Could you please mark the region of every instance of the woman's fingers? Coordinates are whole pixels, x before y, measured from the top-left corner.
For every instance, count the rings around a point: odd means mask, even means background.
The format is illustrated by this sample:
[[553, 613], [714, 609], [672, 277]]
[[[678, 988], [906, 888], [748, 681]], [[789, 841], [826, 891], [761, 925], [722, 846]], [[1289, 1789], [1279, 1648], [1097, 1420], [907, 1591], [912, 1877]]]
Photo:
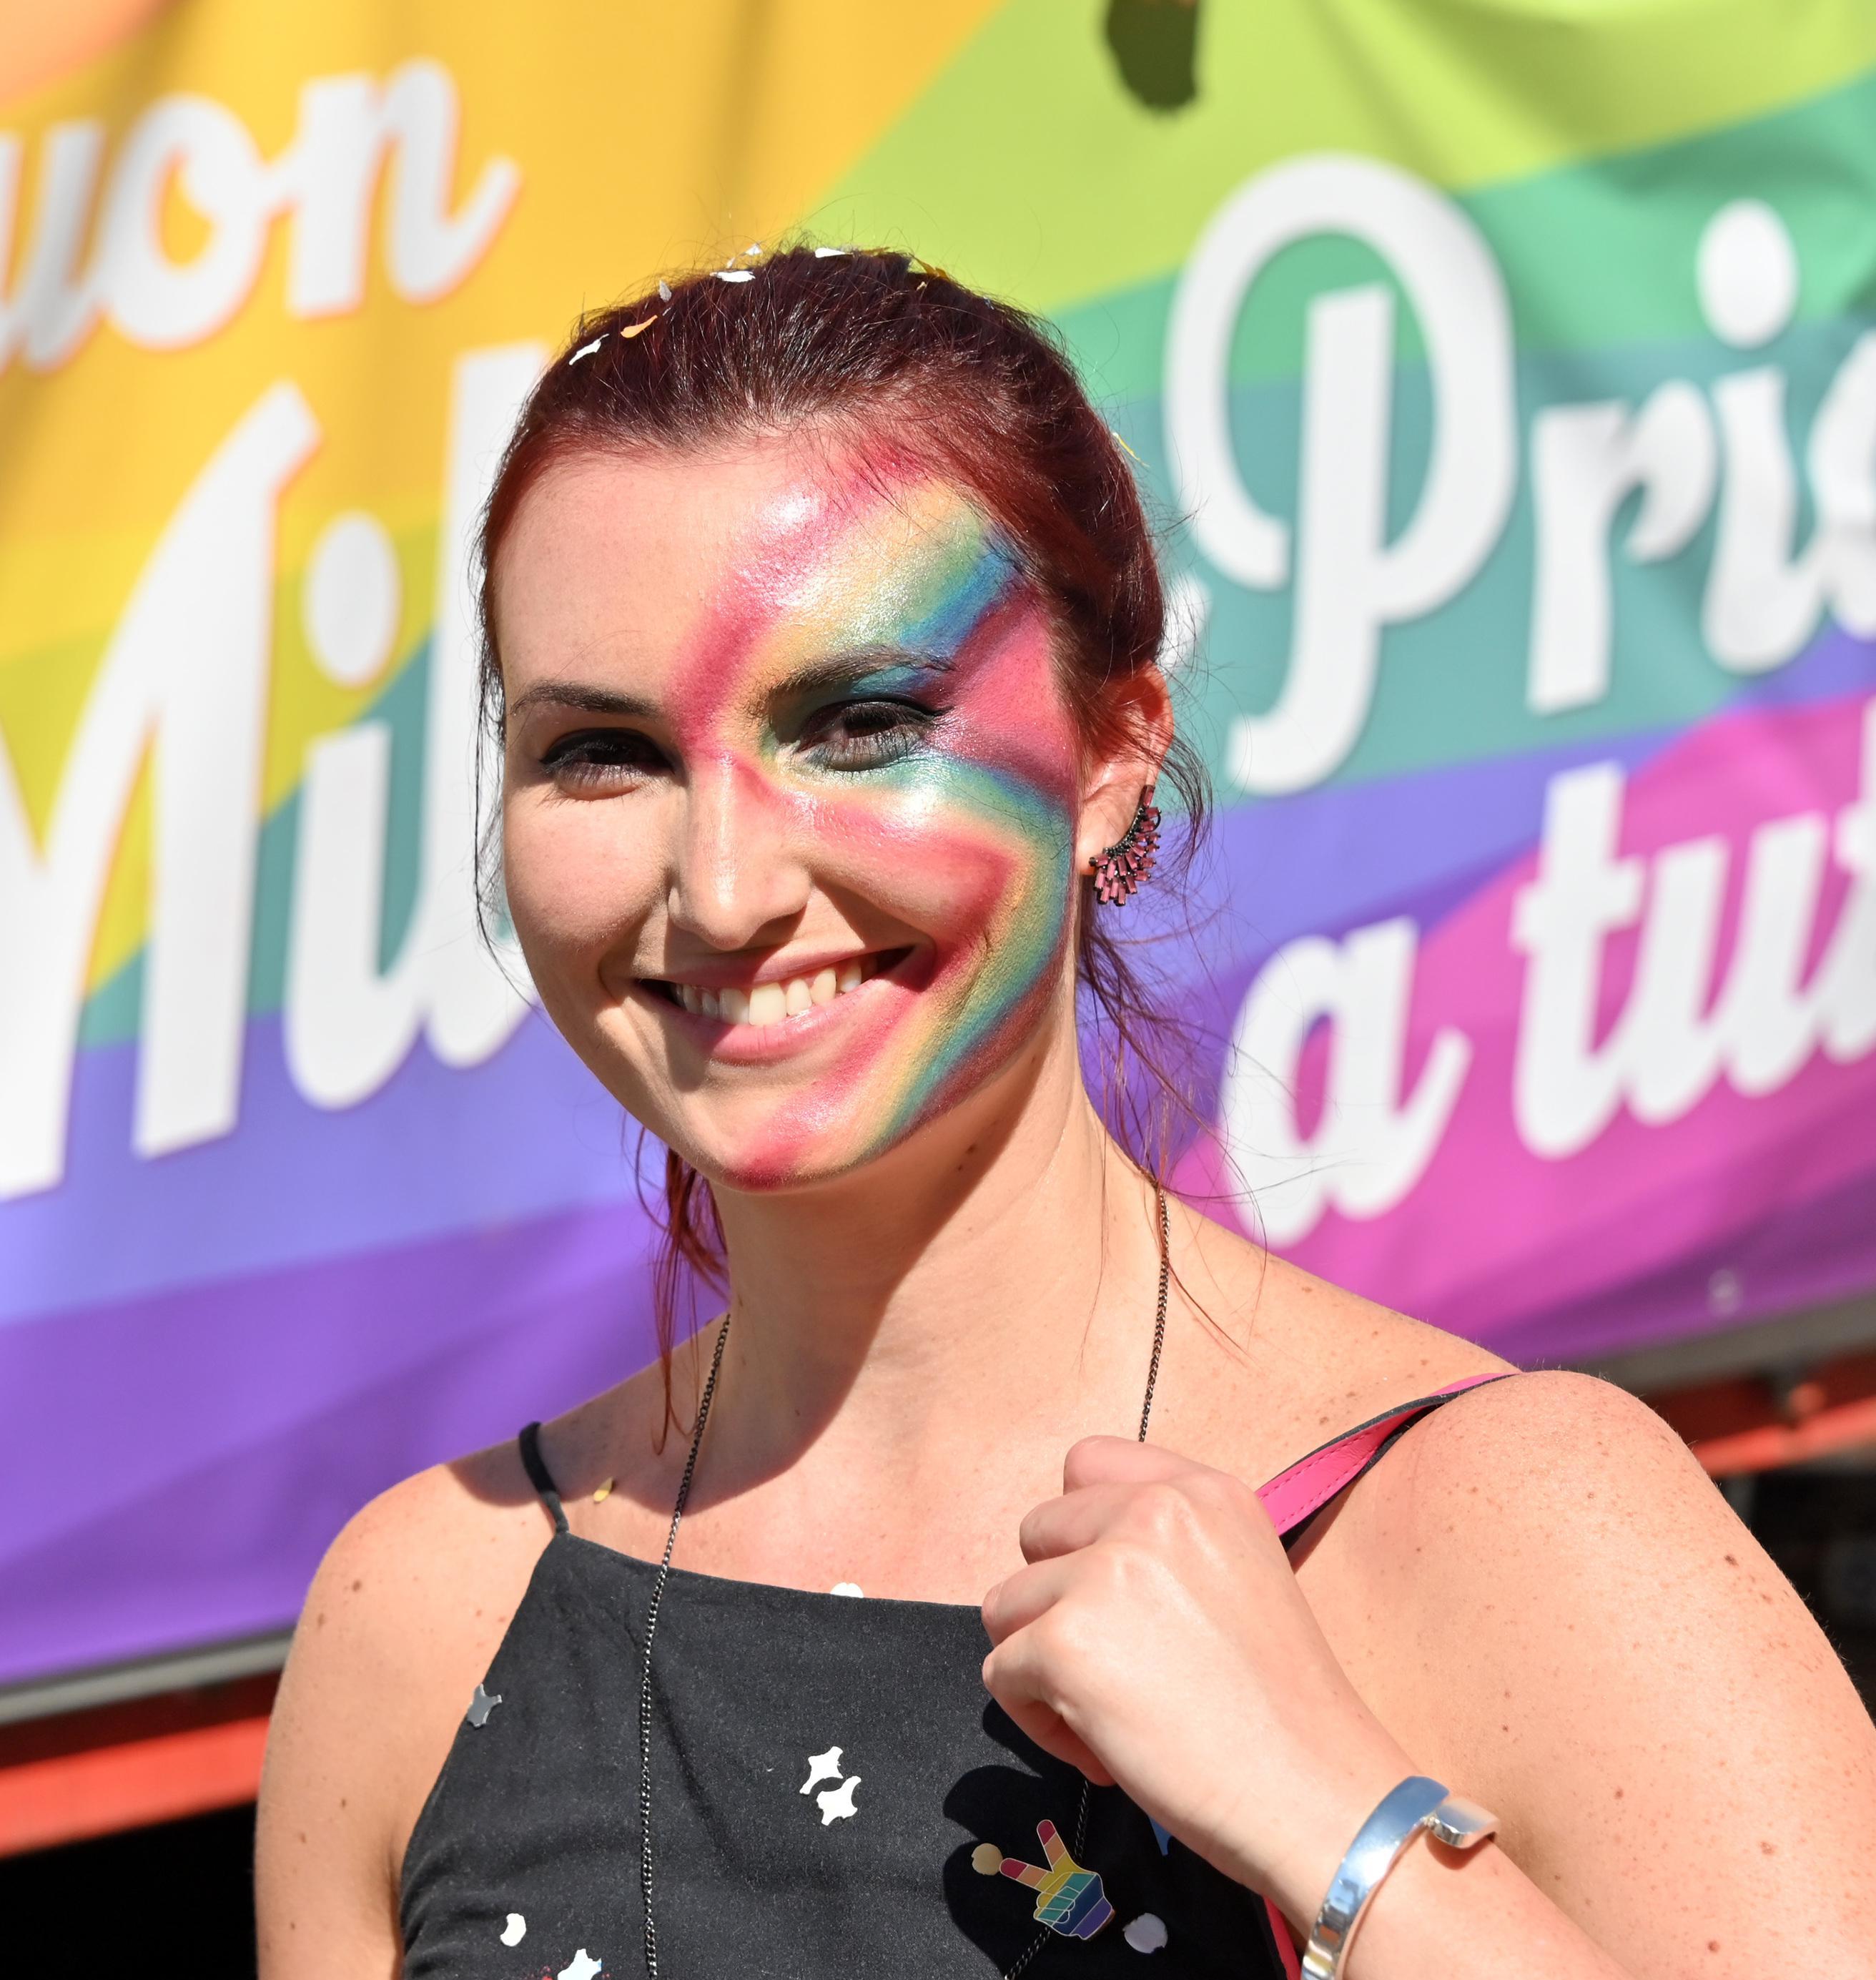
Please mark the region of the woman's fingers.
[[[1061, 1676], [1042, 1630], [1030, 1626], [1045, 1616], [1059, 1592], [1056, 1563], [1041, 1569], [1024, 1570], [993, 1592], [984, 1606], [988, 1623], [991, 1605], [1004, 1590], [1011, 1590], [1004, 1631], [987, 1658], [981, 1673], [987, 1690], [1022, 1732], [1045, 1752], [1075, 1767], [1097, 1786], [1113, 1785], [1113, 1777], [1091, 1747], [1075, 1732], [1051, 1702]], [[1017, 1616], [1028, 1617], [1023, 1623], [1007, 1620]]]
[[1018, 1571], [989, 1591], [981, 1610], [985, 1629], [994, 1644], [1000, 1645], [1047, 1612], [1059, 1600], [1073, 1576], [1071, 1560], [1058, 1556]]
[[[1147, 1476], [1085, 1482], [1031, 1510], [1019, 1528], [1018, 1540], [1026, 1559], [1034, 1562], [1086, 1547], [1104, 1538], [1134, 1543], [1158, 1558], [1170, 1559], [1207, 1527], [1239, 1529], [1249, 1536], [1268, 1527], [1268, 1518], [1253, 1493], [1226, 1474], [1176, 1458], [1172, 1470], [1159, 1464], [1137, 1466]], [[1097, 1453], [1094, 1463], [1106, 1463], [1107, 1453]]]
[[1036, 1507], [1024, 1517], [1019, 1528], [1018, 1540], [1025, 1559], [1032, 1563], [1081, 1549], [1111, 1530], [1126, 1518], [1137, 1488], [1119, 1484], [1084, 1487]]
[[1176, 1479], [1207, 1468], [1163, 1447], [1131, 1439], [1109, 1436], [1094, 1436], [1078, 1440], [1067, 1452], [1064, 1467], [1064, 1490], [1069, 1493], [1084, 1487], [1106, 1484], [1140, 1484]]
[[999, 1696], [994, 1686], [990, 1686], [991, 1693], [1018, 1727], [1034, 1743], [1052, 1757], [1077, 1769], [1095, 1786], [1113, 1786], [1113, 1778], [1093, 1752], [1053, 1709], [1034, 1700], [1014, 1696], [1007, 1699]]

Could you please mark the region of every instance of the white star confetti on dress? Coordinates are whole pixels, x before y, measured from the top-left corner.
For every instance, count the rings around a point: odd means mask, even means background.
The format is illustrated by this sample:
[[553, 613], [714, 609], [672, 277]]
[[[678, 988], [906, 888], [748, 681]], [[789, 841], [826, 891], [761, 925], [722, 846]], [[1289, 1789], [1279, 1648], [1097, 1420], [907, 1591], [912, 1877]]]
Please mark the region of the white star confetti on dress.
[[526, 1923], [523, 1915], [517, 1912], [507, 1913], [505, 1926], [500, 1935], [500, 1943], [512, 1947], [519, 1944], [526, 1935]]
[[466, 1714], [470, 1725], [478, 1729], [485, 1726], [493, 1709], [503, 1703], [502, 1695], [489, 1693], [483, 1685], [478, 1683]]
[[841, 1759], [843, 1749], [837, 1744], [822, 1753], [809, 1757], [809, 1775], [799, 1792], [805, 1796], [823, 1781], [838, 1782], [842, 1778]]
[[577, 1950], [573, 1958], [556, 1977], [556, 1980], [595, 1980], [603, 1970], [603, 1962], [589, 1954], [586, 1948], [583, 1947]]
[[859, 1585], [850, 1581], [844, 1581], [835, 1585], [830, 1591], [835, 1596], [856, 1598], [863, 1597], [864, 1591]]
[[1168, 1942], [1169, 1935], [1164, 1922], [1155, 1914], [1145, 1913], [1134, 1919], [1124, 1928], [1123, 1935], [1128, 1945], [1137, 1952], [1149, 1954], [1164, 1948]]
[[862, 1776], [849, 1776], [837, 1788], [825, 1790], [816, 1797], [823, 1828], [838, 1819], [850, 1819], [858, 1814], [853, 1796], [861, 1782]]

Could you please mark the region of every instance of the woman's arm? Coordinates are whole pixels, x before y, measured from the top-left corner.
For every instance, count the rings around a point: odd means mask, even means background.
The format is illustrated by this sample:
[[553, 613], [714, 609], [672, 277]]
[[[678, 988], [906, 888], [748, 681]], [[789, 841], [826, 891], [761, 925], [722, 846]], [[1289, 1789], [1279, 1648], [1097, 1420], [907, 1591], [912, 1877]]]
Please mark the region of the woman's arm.
[[397, 1765], [395, 1723], [405, 1686], [379, 1610], [390, 1569], [385, 1521], [371, 1520], [368, 1508], [334, 1542], [308, 1592], [271, 1719], [257, 1814], [255, 1875], [260, 1971], [264, 1980], [370, 1980], [398, 1974], [401, 1958], [388, 1865]]
[[257, 1835], [256, 1889], [261, 1980], [394, 1980], [403, 1956], [396, 1907], [402, 1857], [411, 1826], [446, 1757], [471, 1694], [494, 1653], [546, 1535], [510, 1448], [408, 1479], [366, 1507], [342, 1531], [320, 1568], [304, 1606], [273, 1716], [261, 1786]]
[[1791, 1968], [1847, 1976], [1876, 1975], [1876, 1733], [1819, 1630], [1670, 1431], [1621, 1392], [1578, 1377], [1539, 1376], [1492, 1385], [1449, 1405], [1413, 1431], [1350, 1496], [1297, 1580], [1253, 1494], [1236, 1480], [1151, 1447], [1094, 1439], [1071, 1453], [1064, 1493], [1024, 1522], [1025, 1568], [986, 1599], [991, 1689], [1041, 1744], [1120, 1782], [1174, 1833], [1308, 1926], [1341, 1852], [1379, 1796], [1406, 1772], [1430, 1773], [1501, 1816], [1501, 1841], [1463, 1859], [1416, 1841], [1376, 1897], [1345, 1969], [1350, 1980], [1748, 1980]]
[[[1818, 1624], [1672, 1432], [1644, 1406], [1609, 1384], [1550, 1374], [1494, 1385], [1436, 1414], [1391, 1453], [1310, 1570], [1332, 1567], [1336, 1590], [1363, 1586], [1390, 1622], [1384, 1654], [1374, 1633], [1357, 1632], [1346, 1597], [1322, 1599], [1327, 1633], [1372, 1646], [1349, 1658], [1356, 1686], [1425, 1768], [1501, 1815], [1503, 1854], [1628, 1974], [1734, 1980], [1792, 1971], [1853, 1978], [1876, 1973], [1876, 1729]], [[1352, 1980], [1469, 1975], [1481, 1950], [1462, 1935], [1441, 1962], [1418, 1963], [1413, 1952], [1445, 1909], [1469, 1918], [1486, 1901], [1449, 1853], [1414, 1847], [1374, 1905]]]

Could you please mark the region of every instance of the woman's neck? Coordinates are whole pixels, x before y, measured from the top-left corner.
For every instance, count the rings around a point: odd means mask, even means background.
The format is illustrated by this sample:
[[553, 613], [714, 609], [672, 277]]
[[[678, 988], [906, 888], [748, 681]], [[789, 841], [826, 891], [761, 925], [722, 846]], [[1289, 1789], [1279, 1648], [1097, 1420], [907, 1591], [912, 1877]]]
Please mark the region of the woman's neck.
[[844, 1464], [916, 1473], [926, 1460], [1023, 1436], [1125, 1427], [1140, 1391], [1158, 1260], [1153, 1191], [1107, 1137], [1086, 1095], [1071, 1048], [1065, 1061], [1014, 1068], [994, 1086], [862, 1173], [814, 1191], [719, 1200], [731, 1256], [733, 1321], [712, 1444], [736, 1453], [735, 1489], [791, 1467], [818, 1444], [832, 1444]]

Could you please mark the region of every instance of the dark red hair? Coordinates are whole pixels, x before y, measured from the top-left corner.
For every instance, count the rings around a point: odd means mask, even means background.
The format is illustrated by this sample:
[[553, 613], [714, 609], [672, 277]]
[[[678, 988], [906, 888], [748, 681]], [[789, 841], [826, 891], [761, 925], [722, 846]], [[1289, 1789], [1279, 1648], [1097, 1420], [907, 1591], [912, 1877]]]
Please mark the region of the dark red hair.
[[[480, 543], [481, 693], [485, 723], [500, 736], [503, 693], [494, 634], [494, 574], [500, 548], [526, 493], [549, 467], [571, 456], [652, 448], [681, 452], [804, 428], [892, 450], [961, 488], [1000, 527], [1053, 620], [1061, 687], [1091, 755], [1124, 744], [1141, 732], [1140, 683], [1157, 665], [1166, 615], [1151, 528], [1119, 442], [1089, 402], [1052, 328], [901, 253], [792, 248], [729, 271], [690, 274], [583, 319], [530, 397], [503, 460], [484, 516]], [[1161, 1176], [1193, 1107], [1171, 1044], [1184, 1035], [1154, 1005], [1138, 967], [1084, 887], [1076, 953], [1084, 1003], [1113, 1045], [1099, 1060], [1104, 1110], [1121, 1147], [1150, 1175]], [[665, 1236], [655, 1284], [659, 1344], [669, 1354], [686, 1268], [724, 1283], [722, 1238], [708, 1184], [674, 1152], [666, 1151]], [[1205, 776], [1197, 755], [1176, 738], [1161, 767], [1185, 818], [1151, 885], [1168, 885], [1191, 852], [1206, 809]]]

